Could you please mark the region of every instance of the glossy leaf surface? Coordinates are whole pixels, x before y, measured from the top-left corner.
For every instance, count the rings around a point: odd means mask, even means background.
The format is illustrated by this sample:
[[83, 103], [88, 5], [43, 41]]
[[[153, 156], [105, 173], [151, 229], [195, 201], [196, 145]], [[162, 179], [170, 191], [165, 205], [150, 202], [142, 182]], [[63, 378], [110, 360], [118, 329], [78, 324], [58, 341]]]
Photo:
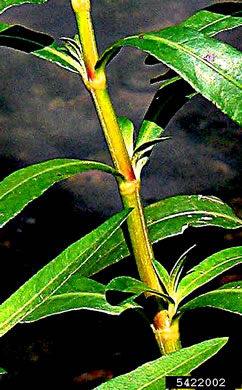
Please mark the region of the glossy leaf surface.
[[155, 32], [140, 34], [122, 39], [107, 49], [102, 56], [99, 62], [99, 66], [104, 66], [110, 59], [118, 48], [125, 46], [132, 46], [147, 52], [152, 55], [175, 71], [190, 84], [198, 92], [210, 100], [225, 113], [241, 125], [242, 123], [242, 102], [241, 98], [242, 82], [242, 54], [237, 50], [229, 45], [215, 39], [211, 38], [204, 34], [193, 29], [181, 26], [174, 26]]
[[178, 310], [178, 314], [183, 313], [188, 310], [204, 307], [211, 307], [220, 309], [235, 313], [242, 315], [242, 282], [240, 281], [228, 283], [218, 289], [199, 296], [195, 298], [183, 306]]
[[182, 300], [192, 292], [213, 279], [227, 270], [242, 262], [242, 246], [225, 249], [212, 255], [207, 258], [190, 270], [188, 274], [183, 278], [179, 284], [177, 291], [177, 303]]
[[69, 280], [52, 295], [46, 300], [46, 302], [39, 306], [28, 316], [24, 318], [22, 322], [32, 322], [51, 315], [73, 310], [88, 309], [101, 312], [112, 315], [116, 315], [120, 314], [125, 310], [136, 306], [133, 304], [125, 303], [124, 305], [116, 306], [111, 305], [107, 302], [105, 294], [105, 285], [102, 284], [88, 278], [80, 276], [78, 271], [68, 279]]
[[49, 0], [1, 0], [0, 3], [0, 15], [5, 10], [10, 7], [17, 5], [22, 5], [20, 4], [26, 3], [39, 4], [47, 2]]
[[131, 372], [113, 379], [96, 388], [102, 390], [115, 390], [113, 389], [125, 390], [129, 389], [136, 390], [146, 389], [153, 390], [165, 390], [165, 376], [185, 376], [219, 351], [224, 346], [227, 341], [227, 338], [217, 338], [200, 343], [192, 346], [162, 357], [158, 360], [152, 361], [143, 365]]
[[3, 180], [0, 184], [0, 226], [2, 226], [15, 216], [30, 202], [41, 195], [43, 193], [52, 185], [79, 173], [90, 170], [99, 170], [113, 174], [119, 174], [113, 168], [105, 164], [89, 161], [85, 161], [70, 159], [55, 159], [26, 167], [15, 172]]
[[150, 205], [145, 208], [145, 215], [152, 242], [152, 244], [164, 238], [183, 233], [185, 229], [189, 226], [199, 227], [204, 226], [216, 226], [231, 229], [237, 228], [242, 226], [242, 221], [236, 216], [231, 208], [218, 198], [212, 196], [192, 195], [184, 196], [182, 195], [164, 199]]
[[3, 46], [22, 51], [28, 53], [30, 53], [36, 56], [54, 63], [71, 71], [77, 73], [82, 71], [80, 63], [74, 58], [70, 56], [65, 48], [60, 46], [55, 42], [53, 38], [48, 35], [38, 32], [32, 30], [27, 28], [20, 25], [8, 25], [0, 22], [0, 46]]
[[15, 325], [29, 315], [38, 307], [42, 304], [65, 283], [75, 272], [79, 271], [79, 274], [83, 276], [89, 276], [99, 271], [108, 265], [112, 263], [108, 255], [106, 259], [106, 264], [100, 256], [105, 250], [105, 244], [110, 241], [129, 214], [130, 210], [125, 210], [115, 215], [105, 222], [99, 227], [75, 243], [70, 246], [52, 261], [44, 267], [28, 281], [22, 286], [0, 306], [0, 336], [4, 334]]

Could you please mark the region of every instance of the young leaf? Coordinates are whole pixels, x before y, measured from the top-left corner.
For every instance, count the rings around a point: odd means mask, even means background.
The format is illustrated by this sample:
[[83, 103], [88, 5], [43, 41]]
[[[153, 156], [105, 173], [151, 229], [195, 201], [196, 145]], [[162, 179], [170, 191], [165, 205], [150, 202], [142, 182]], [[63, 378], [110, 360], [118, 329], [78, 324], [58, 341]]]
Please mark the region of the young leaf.
[[242, 315], [242, 282], [240, 281], [228, 283], [218, 289], [199, 296], [185, 304], [185, 305], [179, 308], [178, 314], [183, 314], [185, 311], [198, 308], [205, 307], [210, 307], [217, 308]]
[[27, 316], [34, 310], [43, 303], [64, 284], [73, 274], [79, 270], [80, 275], [84, 276], [88, 276], [97, 272], [112, 263], [108, 256], [106, 261], [110, 262], [105, 265], [102, 258], [100, 258], [106, 244], [114, 235], [118, 230], [120, 226], [125, 220], [130, 211], [126, 209], [115, 215], [105, 222], [99, 227], [75, 243], [70, 246], [43, 268], [6, 300], [0, 307], [0, 336], [4, 334]]
[[177, 303], [181, 302], [184, 298], [203, 285], [207, 283], [225, 271], [229, 269], [242, 262], [242, 246], [239, 247], [229, 248], [221, 251], [210, 256], [199, 264], [190, 270], [188, 274], [183, 278], [179, 284], [177, 291]]
[[26, 167], [15, 172], [3, 180], [0, 184], [0, 226], [2, 226], [15, 216], [31, 201], [38, 197], [54, 184], [79, 173], [90, 170], [99, 170], [116, 175], [120, 174], [111, 167], [105, 164], [89, 161], [85, 161], [70, 159], [54, 159], [48, 161]]
[[187, 259], [187, 254], [197, 245], [194, 245], [188, 249], [185, 253], [183, 253], [173, 267], [170, 274], [170, 287], [169, 291], [170, 293], [174, 293], [176, 290], [178, 282], [186, 261]]
[[118, 123], [122, 133], [127, 150], [130, 157], [131, 158], [132, 158], [134, 146], [133, 148], [134, 124], [127, 118], [123, 116], [119, 116], [118, 119]]
[[2, 0], [0, 3], [0, 14], [6, 10], [8, 8], [16, 5], [20, 5], [24, 3], [29, 3], [38, 4], [47, 2], [49, 0]]
[[226, 343], [228, 339], [226, 338], [218, 338], [203, 342], [167, 355], [143, 365], [131, 372], [113, 379], [96, 388], [100, 390], [111, 390], [115, 389], [124, 390], [130, 389], [135, 390], [147, 389], [154, 390], [165, 390], [166, 386], [166, 376], [186, 376], [192, 371], [218, 352]]
[[216, 226], [228, 229], [234, 229], [242, 226], [242, 221], [236, 216], [231, 208], [218, 198], [212, 196], [192, 195], [182, 195], [164, 199], [160, 201], [150, 205], [145, 208], [145, 215], [152, 242], [153, 243], [165, 238], [183, 233], [185, 229], [189, 226], [199, 227], [204, 226]]
[[242, 118], [241, 114], [242, 110], [241, 94], [242, 86], [241, 82], [242, 66], [242, 54], [237, 50], [231, 46], [192, 29], [177, 25], [179, 26], [170, 27], [157, 32], [145, 33], [121, 39], [106, 50], [101, 57], [98, 63], [99, 67], [103, 67], [118, 48], [125, 46], [132, 46], [142, 50], [154, 56], [159, 60], [175, 71], [190, 84], [193, 88], [215, 104], [225, 113], [241, 125], [242, 123]]
[[140, 127], [135, 146], [135, 151], [139, 150], [141, 146], [150, 142], [155, 139], [159, 139], [164, 130], [154, 122], [148, 120], [144, 120], [142, 123], [141, 127]]
[[82, 73], [83, 71], [82, 67], [79, 61], [72, 57], [65, 48], [61, 47], [55, 42], [53, 38], [45, 34], [38, 32], [32, 30], [22, 26], [18, 25], [8, 25], [0, 22], [0, 46], [3, 46], [11, 48], [35, 55], [36, 56], [54, 63], [71, 71], [75, 73]]
[[102, 284], [88, 278], [80, 276], [78, 272], [71, 276], [65, 284], [61, 287], [42, 304], [34, 310], [26, 317], [21, 322], [30, 322], [38, 320], [48, 316], [68, 311], [84, 309], [97, 311], [112, 315], [118, 315], [127, 309], [136, 307], [136, 304], [132, 304], [126, 303], [122, 305], [116, 306], [111, 305], [107, 302], [105, 294], [105, 285]]
[[117, 277], [111, 280], [111, 281], [106, 287], [106, 292], [111, 290], [114, 291], [118, 291], [126, 293], [132, 293], [136, 295], [137, 296], [143, 293], [147, 292], [151, 292], [158, 296], [159, 296], [171, 302], [172, 303], [174, 303], [172, 299], [166, 294], [163, 294], [158, 291], [151, 288], [144, 283], [131, 277], [120, 276], [122, 277]]
[[170, 278], [170, 277], [167, 271], [161, 263], [154, 259], [153, 260], [153, 265], [158, 276], [161, 282], [165, 288], [167, 292], [169, 292]]

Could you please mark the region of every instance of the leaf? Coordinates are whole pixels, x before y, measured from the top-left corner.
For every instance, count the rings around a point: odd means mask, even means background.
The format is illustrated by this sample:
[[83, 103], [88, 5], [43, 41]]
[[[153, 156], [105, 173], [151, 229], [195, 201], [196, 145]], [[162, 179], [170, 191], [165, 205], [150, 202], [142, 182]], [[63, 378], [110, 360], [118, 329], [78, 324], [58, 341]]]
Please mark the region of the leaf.
[[180, 26], [187, 27], [203, 33], [210, 37], [211, 37], [223, 31], [229, 30], [238, 27], [242, 25], [242, 18], [234, 16], [210, 12], [206, 10], [201, 10], [187, 19], [187, 20], [181, 23]]
[[[202, 33], [210, 37], [214, 36], [221, 32], [232, 29], [238, 27], [242, 25], [242, 18], [235, 15], [232, 16], [228, 14], [223, 15], [219, 9], [215, 10], [213, 5], [207, 9], [199, 11], [178, 25], [180, 26], [190, 28], [197, 31]], [[145, 65], [154, 65], [161, 62], [152, 56], [149, 55], [145, 60]], [[169, 69], [169, 79], [175, 76]], [[221, 4], [216, 4], [215, 7], [221, 8]], [[233, 3], [233, 7], [237, 8], [239, 6], [234, 4]], [[226, 10], [230, 9], [226, 3]], [[214, 9], [214, 12], [210, 12], [209, 9]], [[237, 9], [231, 11], [236, 13]], [[162, 74], [163, 78], [166, 76]]]
[[54, 314], [56, 314], [72, 310], [77, 310], [84, 309], [97, 311], [112, 315], [118, 315], [127, 309], [136, 307], [136, 305], [127, 303], [123, 305], [115, 306], [109, 304], [106, 299], [105, 292], [105, 285], [102, 284], [88, 278], [80, 276], [78, 271], [69, 278], [67, 282], [62, 286], [42, 304], [33, 311], [28, 316], [24, 318], [22, 322], [30, 322], [38, 320]]
[[228, 283], [218, 289], [199, 296], [185, 304], [185, 305], [179, 308], [178, 314], [183, 314], [185, 311], [198, 308], [205, 307], [211, 307], [220, 309], [236, 313], [242, 315], [242, 282], [240, 281]]
[[11, 48], [35, 55], [36, 56], [54, 63], [71, 71], [75, 73], [83, 72], [81, 65], [76, 59], [69, 55], [67, 50], [65, 48], [58, 45], [51, 36], [38, 32], [32, 30], [28, 28], [24, 27], [20, 25], [9, 25], [0, 23], [0, 46], [3, 46]]
[[151, 292], [158, 296], [159, 296], [173, 303], [173, 300], [166, 294], [164, 294], [157, 290], [150, 288], [149, 286], [142, 282], [131, 277], [121, 276], [122, 277], [117, 277], [111, 280], [109, 284], [106, 287], [106, 292], [111, 290], [114, 291], [118, 291], [126, 293], [132, 293], [136, 295], [137, 296], [143, 293], [147, 292]]
[[241, 79], [242, 69], [241, 53], [231, 46], [192, 29], [177, 25], [179, 26], [169, 27], [160, 31], [145, 33], [124, 38], [115, 43], [104, 52], [99, 61], [97, 67], [104, 67], [107, 62], [117, 49], [124, 46], [131, 46], [144, 51], [154, 56], [159, 60], [175, 71], [190, 84], [198, 92], [210, 100], [225, 113], [241, 125], [242, 121]]
[[228, 339], [226, 338], [218, 338], [203, 342], [167, 355], [138, 367], [137, 369], [126, 374], [113, 379], [97, 387], [100, 390], [111, 390], [115, 389], [124, 390], [130, 389], [135, 390], [147, 389], [152, 390], [165, 390], [166, 376], [184, 376], [189, 375], [189, 373], [218, 352], [226, 343]]
[[7, 374], [7, 371], [2, 368], [0, 368], [0, 375], [5, 374]]
[[135, 146], [135, 151], [139, 150], [142, 146], [158, 138], [159, 139], [164, 130], [154, 122], [148, 120], [144, 120], [140, 128], [137, 138]]
[[134, 124], [127, 118], [123, 116], [119, 116], [118, 119], [118, 123], [122, 133], [127, 150], [130, 157], [131, 158], [132, 158], [134, 146], [133, 148]]
[[126, 209], [115, 215], [105, 222], [99, 227], [75, 243], [70, 246], [43, 268], [21, 287], [0, 306], [0, 336], [4, 334], [19, 322], [29, 315], [42, 304], [63, 285], [67, 282], [67, 281], [75, 272], [79, 271], [81, 276], [89, 276], [99, 271], [108, 265], [112, 264], [114, 261], [107, 256], [105, 262], [101, 256], [105, 250], [106, 243], [110, 242], [121, 225], [125, 220], [131, 211]]
[[238, 264], [242, 263], [242, 246], [239, 247], [229, 248], [221, 251], [212, 255], [207, 258], [190, 270], [188, 274], [183, 278], [179, 284], [177, 291], [177, 303], [181, 302], [184, 298], [203, 285], [207, 283], [225, 271], [226, 271]]
[[0, 227], [7, 223], [10, 219], [14, 217], [30, 202], [41, 195], [50, 187], [54, 184], [72, 176], [89, 170], [100, 170], [115, 175], [119, 175], [119, 173], [109, 166], [101, 163], [89, 161], [84, 161], [72, 159], [55, 159], [26, 167], [15, 172], [4, 179], [0, 184]]
[[0, 3], [0, 14], [6, 10], [8, 8], [16, 5], [20, 5], [24, 3], [28, 3], [39, 4], [47, 2], [49, 0], [1, 0]]
[[161, 282], [165, 288], [167, 292], [169, 292], [170, 278], [170, 277], [167, 271], [163, 265], [159, 262], [157, 260], [153, 259], [153, 265], [158, 276]]
[[183, 253], [173, 267], [170, 274], [170, 286], [169, 291], [172, 295], [175, 293], [180, 276], [182, 272], [187, 259], [187, 255], [196, 245], [196, 244], [192, 246], [184, 253]]
[[167, 198], [145, 207], [145, 215], [152, 242], [153, 243], [165, 238], [179, 234], [181, 234], [190, 226], [198, 227], [205, 226], [216, 226], [228, 229], [233, 229], [241, 227], [242, 222], [234, 213], [232, 209], [217, 197], [197, 195], [181, 195], [178, 196]]

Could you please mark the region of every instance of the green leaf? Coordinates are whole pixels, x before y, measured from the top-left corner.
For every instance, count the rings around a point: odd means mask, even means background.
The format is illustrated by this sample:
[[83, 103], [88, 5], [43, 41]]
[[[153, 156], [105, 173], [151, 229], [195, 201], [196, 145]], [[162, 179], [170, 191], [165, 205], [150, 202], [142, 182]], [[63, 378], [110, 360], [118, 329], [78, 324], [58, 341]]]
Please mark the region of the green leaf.
[[223, 31], [229, 30], [238, 27], [242, 25], [242, 18], [234, 16], [210, 12], [205, 10], [201, 10], [195, 14], [185, 21], [180, 24], [180, 26], [187, 27], [203, 33], [211, 37]]
[[173, 303], [173, 301], [167, 294], [163, 294], [157, 290], [151, 288], [144, 283], [131, 277], [120, 276], [122, 277], [117, 277], [111, 280], [109, 284], [106, 287], [106, 292], [111, 290], [114, 291], [118, 291], [126, 293], [131, 293], [135, 294], [136, 297], [141, 294], [147, 292], [151, 292], [158, 296], [159, 296]]
[[123, 116], [119, 116], [118, 119], [118, 123], [122, 133], [127, 150], [130, 157], [131, 158], [132, 158], [134, 146], [133, 148], [134, 127], [134, 126], [132, 122], [127, 118]]
[[169, 291], [170, 281], [170, 277], [167, 271], [163, 265], [159, 262], [157, 260], [153, 259], [153, 265], [158, 276], [162, 284], [165, 288], [168, 293]]
[[0, 3], [0, 14], [6, 10], [8, 8], [16, 5], [20, 5], [24, 3], [28, 3], [39, 4], [47, 2], [49, 0], [1, 0]]
[[242, 315], [242, 281], [237, 281], [226, 284], [218, 289], [199, 296], [189, 302], [183, 306], [178, 309], [178, 314], [183, 314], [185, 311], [198, 308], [205, 307], [211, 307], [220, 309], [236, 313]]
[[111, 167], [105, 164], [89, 161], [84, 161], [72, 159], [54, 159], [48, 161], [26, 167], [15, 172], [3, 180], [0, 184], [0, 226], [2, 226], [15, 216], [30, 202], [41, 195], [45, 191], [54, 184], [72, 176], [89, 170], [100, 170], [115, 175], [119, 175], [119, 173]]
[[[19, 322], [29, 315], [61, 287], [62, 287], [73, 274], [78, 271], [83, 276], [89, 276], [99, 271], [114, 262], [111, 255], [111, 260], [108, 255], [106, 260], [101, 257], [105, 249], [106, 243], [110, 241], [129, 214], [130, 210], [126, 209], [115, 215], [105, 222], [99, 227], [75, 243], [70, 246], [43, 268], [21, 287], [0, 306], [0, 336], [4, 334]], [[112, 241], [112, 246], [116, 243]], [[108, 243], [108, 249], [111, 249]]]
[[136, 152], [144, 145], [154, 140], [159, 139], [164, 130], [154, 122], [148, 120], [144, 120], [139, 130], [135, 146], [135, 150]]
[[180, 276], [182, 272], [187, 259], [187, 254], [197, 245], [193, 245], [193, 246], [183, 253], [173, 267], [170, 274], [170, 286], [169, 291], [172, 295], [175, 293], [179, 280]]
[[164, 199], [150, 205], [145, 208], [145, 215], [152, 242], [153, 243], [168, 237], [183, 233], [185, 229], [189, 226], [199, 227], [204, 226], [216, 226], [228, 229], [234, 229], [242, 226], [242, 221], [236, 216], [231, 208], [218, 198], [212, 196], [192, 195], [182, 195]]
[[38, 32], [32, 30], [27, 28], [20, 25], [9, 25], [0, 23], [0, 46], [3, 46], [11, 48], [35, 55], [36, 56], [54, 63], [71, 71], [77, 73], [82, 73], [83, 69], [79, 61], [71, 56], [65, 48], [60, 46], [55, 42], [53, 38], [45, 34]]
[[5, 374], [7, 374], [7, 371], [2, 368], [0, 368], [0, 375]]
[[88, 278], [80, 276], [78, 271], [69, 278], [67, 282], [61, 287], [42, 304], [33, 311], [28, 316], [24, 318], [22, 322], [30, 322], [38, 320], [48, 316], [72, 310], [77, 310], [84, 309], [97, 311], [112, 315], [118, 315], [127, 309], [136, 307], [136, 305], [127, 303], [117, 306], [110, 305], [106, 300], [105, 291], [106, 286]]
[[242, 55], [239, 51], [227, 44], [187, 27], [179, 26], [174, 26], [155, 32], [145, 33], [124, 38], [115, 43], [104, 52], [99, 61], [98, 66], [104, 66], [117, 49], [124, 46], [132, 46], [142, 50], [154, 56], [159, 60], [175, 71], [190, 84], [198, 92], [210, 100], [225, 113], [241, 125], [242, 123], [242, 105], [241, 94], [242, 86], [241, 82], [242, 66]]
[[239, 247], [229, 248], [221, 251], [212, 255], [207, 258], [190, 270], [188, 274], [183, 278], [179, 284], [177, 291], [177, 303], [181, 302], [184, 298], [190, 294], [195, 290], [207, 283], [222, 273], [242, 262], [242, 246]]
[[97, 387], [97, 389], [104, 390], [111, 390], [115, 389], [124, 390], [130, 389], [135, 390], [147, 389], [152, 390], [165, 390], [166, 376], [184, 376], [189, 375], [189, 373], [218, 352], [226, 343], [228, 339], [226, 338], [218, 338], [203, 342], [167, 355], [143, 365], [131, 372], [113, 379]]

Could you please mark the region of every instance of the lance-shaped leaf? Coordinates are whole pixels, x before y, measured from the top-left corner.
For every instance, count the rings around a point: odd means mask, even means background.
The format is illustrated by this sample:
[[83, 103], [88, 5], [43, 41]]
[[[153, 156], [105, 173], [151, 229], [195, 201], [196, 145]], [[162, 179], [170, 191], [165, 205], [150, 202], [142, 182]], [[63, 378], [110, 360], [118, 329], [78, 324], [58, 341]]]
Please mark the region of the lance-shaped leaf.
[[190, 301], [183, 306], [178, 309], [178, 314], [182, 314], [188, 310], [204, 307], [211, 307], [220, 309], [236, 313], [242, 315], [242, 282], [240, 281], [228, 283], [218, 289], [199, 296]]
[[229, 248], [221, 251], [210, 256], [204, 260], [199, 264], [190, 270], [188, 274], [182, 279], [178, 286], [177, 293], [177, 303], [181, 302], [184, 298], [200, 287], [207, 283], [222, 273], [228, 270], [238, 264], [242, 263], [242, 246], [239, 247]]
[[114, 306], [109, 304], [106, 299], [105, 292], [106, 286], [88, 278], [80, 276], [78, 271], [68, 279], [69, 280], [52, 295], [41, 305], [39, 306], [32, 312], [28, 316], [24, 318], [22, 322], [30, 322], [38, 320], [48, 316], [68, 311], [84, 309], [97, 311], [112, 315], [118, 315], [127, 309], [136, 307], [136, 304], [124, 303], [126, 304]]
[[8, 8], [16, 5], [20, 5], [26, 3], [39, 4], [47, 2], [49, 0], [1, 0], [0, 3], [0, 14], [6, 10]]
[[3, 46], [11, 48], [35, 55], [36, 56], [54, 63], [71, 71], [76, 73], [80, 72], [81, 74], [83, 71], [82, 67], [78, 60], [68, 54], [68, 50], [65, 50], [65, 48], [60, 46], [55, 42], [53, 38], [48, 35], [38, 32], [32, 30], [27, 28], [20, 25], [9, 25], [0, 23], [0, 46]]
[[215, 39], [211, 38], [204, 34], [187, 27], [179, 26], [173, 26], [160, 31], [148, 33], [144, 33], [119, 40], [105, 51], [99, 61], [98, 66], [104, 66], [117, 49], [124, 46], [132, 46], [142, 50], [154, 56], [169, 67], [174, 70], [192, 86], [197, 91], [210, 100], [225, 113], [240, 124], [242, 124], [242, 105], [241, 94], [242, 86], [241, 82], [242, 76], [242, 54], [237, 50], [229, 45]]
[[154, 243], [162, 239], [175, 235], [183, 233], [185, 229], [189, 226], [199, 227], [204, 226], [216, 226], [231, 229], [242, 227], [242, 221], [236, 216], [231, 208], [218, 198], [212, 196], [192, 195], [185, 196], [181, 195], [175, 197], [167, 198], [150, 205], [145, 208], [145, 214], [148, 227], [152, 242]]
[[134, 146], [133, 144], [134, 140], [133, 141], [134, 133], [134, 126], [132, 122], [127, 118], [123, 116], [119, 116], [118, 119], [118, 123], [122, 133], [127, 150], [130, 157], [131, 158], [132, 158]]
[[167, 271], [161, 263], [154, 259], [153, 260], [153, 265], [156, 272], [162, 284], [165, 288], [167, 292], [169, 291], [170, 279], [170, 277]]
[[182, 349], [176, 352], [162, 357], [154, 361], [145, 364], [127, 374], [115, 378], [97, 387], [100, 390], [111, 390], [115, 389], [124, 390], [130, 389], [135, 390], [147, 389], [152, 390], [165, 390], [166, 386], [166, 376], [186, 376], [192, 371], [218, 352], [226, 343], [228, 339], [226, 338], [217, 338], [200, 343], [187, 348]]
[[55, 159], [26, 167], [15, 172], [4, 179], [0, 184], [0, 226], [2, 226], [15, 216], [31, 201], [38, 197], [52, 185], [76, 174], [91, 170], [100, 170], [111, 174], [118, 175], [118, 172], [108, 165], [96, 162], [71, 159]]
[[135, 295], [135, 297], [136, 297], [141, 294], [146, 292], [150, 292], [165, 299], [166, 300], [171, 301], [169, 302], [174, 303], [172, 299], [166, 294], [164, 294], [157, 290], [150, 288], [149, 286], [142, 282], [131, 277], [120, 276], [122, 277], [117, 277], [111, 280], [109, 284], [106, 287], [106, 292], [111, 290], [114, 291], [119, 291], [125, 293], [131, 293]]
[[99, 271], [109, 264], [112, 264], [108, 256], [106, 260], [106, 264], [100, 256], [102, 254], [106, 244], [115, 234], [128, 215], [130, 211], [126, 209], [115, 215], [105, 222], [99, 227], [66, 249], [52, 261], [44, 267], [4, 302], [0, 307], [0, 336], [4, 334], [27, 316], [34, 310], [43, 303], [64, 284], [75, 272], [79, 271], [80, 275], [85, 276], [89, 276]]
[[[225, 14], [222, 13], [222, 9], [223, 5], [217, 4], [204, 10], [199, 11], [187, 19], [178, 26], [186, 27], [201, 32], [207, 36], [212, 37], [224, 31], [232, 29], [238, 27], [242, 25], [242, 17], [240, 17], [238, 11], [241, 10], [241, 6], [237, 4], [233, 3], [232, 7], [226, 4], [226, 10], [230, 9], [230, 13], [236, 13], [233, 15], [231, 15], [226, 12]], [[150, 55], [146, 57], [145, 64], [148, 65], [154, 65], [161, 62], [152, 56]], [[169, 79], [175, 76], [170, 70], [165, 74], [161, 75], [162, 79]]]

